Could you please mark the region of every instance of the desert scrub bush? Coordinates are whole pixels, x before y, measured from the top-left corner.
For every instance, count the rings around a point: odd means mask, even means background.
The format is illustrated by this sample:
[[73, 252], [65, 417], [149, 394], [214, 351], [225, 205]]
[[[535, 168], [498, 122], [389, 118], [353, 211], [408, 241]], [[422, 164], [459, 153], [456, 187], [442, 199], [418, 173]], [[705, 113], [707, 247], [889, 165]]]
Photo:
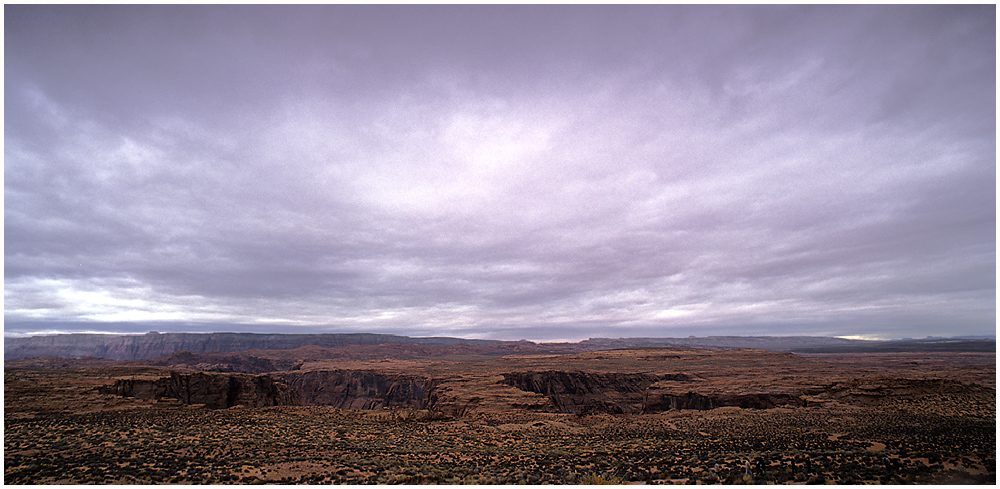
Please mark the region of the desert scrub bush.
[[582, 477], [579, 482], [582, 485], [617, 485], [626, 483], [622, 479], [610, 476], [606, 478], [604, 475], [589, 474]]

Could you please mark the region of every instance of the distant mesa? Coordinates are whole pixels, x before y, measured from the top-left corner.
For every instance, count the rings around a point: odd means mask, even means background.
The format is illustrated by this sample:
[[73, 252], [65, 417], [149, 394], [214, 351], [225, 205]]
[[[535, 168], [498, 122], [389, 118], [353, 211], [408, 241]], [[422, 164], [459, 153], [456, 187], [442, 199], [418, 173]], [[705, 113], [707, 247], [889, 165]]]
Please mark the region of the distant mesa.
[[996, 341], [991, 338], [933, 338], [914, 340], [879, 341], [807, 336], [778, 337], [764, 336], [723, 336], [672, 338], [593, 338], [575, 343], [534, 343], [526, 340], [510, 341], [440, 337], [411, 337], [386, 334], [357, 333], [319, 334], [269, 334], [225, 332], [221, 333], [162, 333], [151, 331], [143, 335], [65, 334], [4, 339], [4, 354], [6, 359], [46, 356], [69, 358], [91, 357], [118, 360], [152, 359], [180, 351], [197, 353], [240, 352], [256, 349], [269, 350], [286, 350], [310, 346], [329, 348], [356, 345], [421, 345], [431, 347], [483, 347], [497, 351], [544, 352], [592, 351], [613, 349], [651, 347], [669, 347], [723, 349], [740, 349], [747, 348], [778, 352], [813, 353], [848, 353], [909, 351], [996, 352]]
[[153, 331], [143, 335], [73, 334], [64, 334], [4, 339], [4, 353], [6, 359], [45, 356], [72, 358], [92, 357], [119, 360], [151, 359], [179, 351], [199, 353], [222, 352], [239, 352], [255, 349], [279, 350], [292, 349], [310, 345], [322, 347], [335, 347], [351, 345], [408, 344], [443, 346], [462, 344], [474, 345], [503, 343], [491, 340], [448, 338], [443, 337], [415, 338], [386, 334], [355, 333], [335, 334], [268, 334], [221, 332], [217, 333], [160, 333]]

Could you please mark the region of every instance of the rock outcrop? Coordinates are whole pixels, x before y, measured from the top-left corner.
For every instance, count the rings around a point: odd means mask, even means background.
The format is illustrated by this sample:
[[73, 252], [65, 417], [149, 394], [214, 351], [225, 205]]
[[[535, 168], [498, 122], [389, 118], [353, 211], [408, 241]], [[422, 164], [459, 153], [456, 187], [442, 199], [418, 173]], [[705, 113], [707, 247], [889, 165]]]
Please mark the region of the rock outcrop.
[[650, 392], [643, 407], [643, 413], [649, 413], [680, 409], [709, 410], [721, 407], [738, 407], [746, 409], [768, 409], [781, 406], [801, 406], [806, 403], [798, 396], [789, 393], [771, 392], [733, 393], [661, 392]]
[[547, 396], [560, 412], [579, 414], [596, 413], [637, 413], [643, 410], [646, 389], [655, 382], [668, 378], [674, 380], [687, 380], [686, 374], [664, 375], [656, 375], [645, 373], [601, 373], [577, 371], [535, 371], [504, 373], [502, 382], [525, 391], [538, 393]]
[[428, 400], [434, 385], [431, 379], [419, 376], [384, 373], [368, 370], [322, 370], [318, 371], [276, 373], [298, 394], [299, 403], [307, 405], [324, 405], [347, 409], [378, 409], [384, 407], [402, 407], [416, 409], [427, 409]]
[[374, 371], [335, 370], [331, 371], [288, 372], [267, 375], [230, 374], [202, 372], [172, 372], [167, 376], [117, 379], [112, 385], [102, 389], [102, 393], [147, 399], [177, 399], [185, 404], [202, 404], [211, 409], [227, 408], [238, 405], [257, 407], [289, 405], [323, 405], [346, 409], [364, 410], [386, 407], [399, 407], [425, 410], [434, 384], [430, 379], [418, 376], [379, 373]]
[[714, 392], [703, 388], [698, 390], [697, 379], [683, 373], [657, 375], [645, 373], [598, 373], [575, 371], [546, 371], [542, 372], [519, 372], [505, 373], [503, 382], [522, 390], [542, 394], [549, 398], [559, 412], [579, 414], [598, 413], [649, 413], [681, 409], [707, 410], [729, 406], [751, 409], [766, 409], [781, 406], [802, 406], [804, 402], [797, 393], [779, 392]]
[[211, 409], [229, 408], [238, 405], [249, 407], [261, 407], [299, 404], [296, 394], [285, 382], [266, 375], [227, 374], [198, 372], [192, 373], [171, 372], [169, 376], [156, 378], [129, 378], [116, 380], [114, 384], [102, 389], [102, 393], [131, 397], [150, 399], [170, 398], [179, 400], [185, 404], [202, 404]]

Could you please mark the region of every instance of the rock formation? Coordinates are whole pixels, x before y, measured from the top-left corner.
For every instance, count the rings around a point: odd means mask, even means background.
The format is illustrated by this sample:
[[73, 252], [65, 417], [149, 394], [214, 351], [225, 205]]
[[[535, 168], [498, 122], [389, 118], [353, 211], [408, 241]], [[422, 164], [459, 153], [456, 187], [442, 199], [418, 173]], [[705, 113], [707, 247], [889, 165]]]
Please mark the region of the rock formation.
[[599, 373], [576, 371], [555, 371], [529, 372], [503, 373], [504, 383], [522, 390], [542, 394], [548, 397], [560, 412], [579, 414], [585, 414], [594, 412], [615, 413], [634, 413], [642, 410], [645, 390], [652, 384], [660, 380], [660, 376], [643, 373]]
[[802, 406], [806, 402], [800, 397], [793, 394], [778, 392], [734, 393], [702, 393], [689, 391], [684, 393], [659, 391], [649, 393], [643, 408], [643, 413], [649, 413], [679, 409], [708, 410], [723, 407], [737, 407], [747, 409], [768, 409], [781, 406]]
[[239, 405], [254, 407], [293, 405], [298, 403], [296, 394], [286, 383], [266, 375], [227, 374], [198, 372], [192, 373], [171, 372], [169, 376], [156, 378], [133, 378], [119, 379], [112, 385], [102, 389], [102, 393], [147, 399], [171, 398], [180, 400], [183, 404], [202, 404], [211, 409], [227, 408]]
[[347, 409], [378, 409], [384, 407], [426, 408], [432, 387], [432, 380], [418, 376], [386, 374], [372, 371], [336, 371], [287, 372], [271, 375], [256, 375], [197, 372], [192, 373], [172, 372], [168, 376], [117, 379], [114, 384], [103, 389], [102, 393], [147, 399], [177, 399], [185, 404], [202, 404], [211, 409], [227, 408], [237, 405], [252, 407], [291, 405], [324, 405]]
[[304, 372], [289, 372], [276, 374], [287, 383], [298, 395], [299, 403], [306, 405], [324, 405], [347, 409], [376, 409], [384, 407], [403, 407], [417, 409], [424, 409], [428, 407], [428, 399], [433, 387], [431, 379], [419, 376], [384, 373], [368, 370], [321, 370]]
[[750, 409], [765, 409], [781, 406], [799, 406], [804, 404], [798, 393], [780, 392], [734, 392], [699, 389], [698, 380], [684, 373], [658, 375], [643, 373], [604, 373], [547, 371], [543, 372], [515, 372], [503, 374], [505, 383], [526, 391], [535, 392], [549, 397], [560, 412], [577, 414], [600, 413], [648, 413], [680, 409], [708, 410], [720, 407], [731, 406]]

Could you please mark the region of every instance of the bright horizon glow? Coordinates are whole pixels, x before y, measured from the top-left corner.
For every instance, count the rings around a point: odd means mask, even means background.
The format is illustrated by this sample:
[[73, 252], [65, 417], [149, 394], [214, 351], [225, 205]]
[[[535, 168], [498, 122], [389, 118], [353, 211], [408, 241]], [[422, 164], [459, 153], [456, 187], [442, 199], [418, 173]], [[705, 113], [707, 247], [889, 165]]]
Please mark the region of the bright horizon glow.
[[836, 338], [855, 340], [876, 341], [881, 341], [891, 339], [900, 339], [898, 338], [885, 338], [881, 336], [877, 335], [848, 335], [844, 336], [836, 336]]

